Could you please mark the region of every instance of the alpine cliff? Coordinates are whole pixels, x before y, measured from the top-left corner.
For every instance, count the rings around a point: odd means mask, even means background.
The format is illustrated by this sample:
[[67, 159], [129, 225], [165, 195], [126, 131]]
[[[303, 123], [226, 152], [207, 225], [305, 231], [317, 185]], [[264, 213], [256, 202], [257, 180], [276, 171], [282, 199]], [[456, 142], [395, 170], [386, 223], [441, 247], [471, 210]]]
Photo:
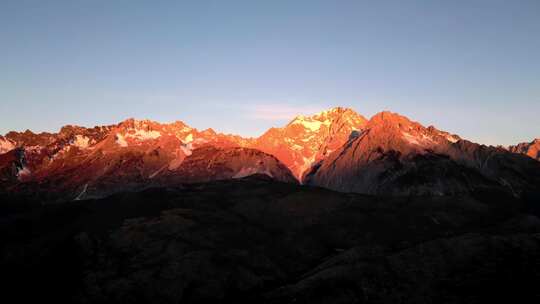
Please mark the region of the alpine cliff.
[[537, 190], [540, 184], [540, 163], [527, 157], [509, 152], [502, 148], [488, 147], [463, 140], [458, 136], [439, 130], [432, 126], [426, 127], [403, 116], [389, 112], [381, 112], [370, 119], [365, 128], [357, 137], [352, 137], [347, 143], [311, 168], [306, 174], [303, 180], [305, 184], [320, 186], [340, 191], [373, 194], [400, 195], [448, 195], [471, 192], [482, 189], [495, 188], [520, 196], [524, 191]]
[[208, 129], [200, 131], [180, 121], [164, 124], [148, 120], [128, 119], [118, 124], [91, 128], [67, 125], [57, 133], [10, 132], [0, 138], [0, 279], [4, 284], [4, 297], [30, 303], [51, 299], [61, 303], [321, 303], [483, 303], [510, 302], [539, 303], [540, 273], [540, 162], [530, 157], [531, 144], [508, 149], [477, 144], [431, 126], [427, 127], [398, 114], [382, 111], [368, 120], [350, 109], [336, 108], [310, 116], [297, 116], [282, 128], [272, 128], [257, 138], [245, 138]]
[[0, 138], [0, 192], [30, 194], [49, 199], [69, 200], [102, 197], [116, 192], [150, 187], [236, 178], [261, 173], [282, 182], [302, 183], [347, 192], [395, 195], [448, 195], [494, 188], [518, 196], [540, 185], [540, 162], [534, 160], [538, 151], [538, 140], [506, 149], [486, 146], [463, 140], [459, 136], [414, 122], [399, 114], [384, 112], [375, 115], [368, 121], [361, 115], [350, 109], [338, 107], [309, 116], [298, 115], [283, 127], [270, 129], [258, 138], [246, 138], [236, 135], [218, 133], [211, 129], [197, 130], [180, 121], [164, 124], [149, 120], [128, 119], [118, 124], [89, 128], [67, 125], [57, 133], [10, 132]]
[[509, 151], [513, 152], [514, 153], [519, 153], [524, 154], [532, 158], [540, 161], [540, 138], [536, 138], [531, 142], [526, 143], [528, 142], [517, 144], [519, 145], [511, 146], [509, 147]]
[[350, 135], [363, 129], [367, 120], [362, 116], [350, 109], [338, 107], [317, 114], [312, 116], [297, 116], [284, 127], [280, 128], [272, 128], [251, 143], [250, 146], [270, 154], [274, 155], [290, 168], [293, 173], [300, 179], [305, 171], [310, 168], [312, 164], [323, 159], [332, 152], [338, 149], [348, 140]]

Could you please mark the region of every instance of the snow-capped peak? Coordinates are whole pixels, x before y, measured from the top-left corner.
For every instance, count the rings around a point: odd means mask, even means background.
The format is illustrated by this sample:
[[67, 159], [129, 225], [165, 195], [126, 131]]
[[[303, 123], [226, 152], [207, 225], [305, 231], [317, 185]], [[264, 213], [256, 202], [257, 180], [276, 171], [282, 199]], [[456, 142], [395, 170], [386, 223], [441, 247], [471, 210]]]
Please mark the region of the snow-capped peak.
[[291, 123], [292, 125], [296, 124], [301, 125], [306, 129], [312, 131], [318, 131], [323, 123], [323, 122], [307, 117], [303, 116], [297, 116]]

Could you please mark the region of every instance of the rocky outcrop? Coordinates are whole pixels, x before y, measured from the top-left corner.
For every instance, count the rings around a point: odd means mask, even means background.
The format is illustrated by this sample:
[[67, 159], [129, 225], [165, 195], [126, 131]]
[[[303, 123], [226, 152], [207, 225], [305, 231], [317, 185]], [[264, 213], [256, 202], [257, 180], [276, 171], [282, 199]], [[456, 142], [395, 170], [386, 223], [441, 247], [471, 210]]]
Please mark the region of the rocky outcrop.
[[529, 143], [521, 143], [517, 145], [513, 146], [511, 146], [508, 148], [510, 152], [524, 154], [532, 158], [540, 161], [540, 138], [538, 138]]
[[[2, 149], [0, 153], [19, 147], [25, 159], [25, 178], [11, 179], [10, 191], [43, 195], [49, 198], [82, 199], [107, 195], [119, 191], [134, 190], [161, 182], [170, 181], [186, 183], [240, 177], [251, 174], [267, 174], [280, 181], [297, 182], [289, 173], [298, 176], [315, 161], [323, 158], [345, 142], [353, 131], [361, 129], [365, 122], [364, 118], [350, 109], [337, 108], [309, 117], [298, 116], [285, 127], [273, 129], [256, 139], [218, 133], [211, 129], [200, 131], [179, 121], [167, 125], [149, 120], [128, 119], [116, 125], [102, 126], [91, 128], [68, 125], [62, 128], [59, 133], [10, 132], [0, 139]], [[253, 148], [264, 152], [257, 152]]]
[[[276, 170], [271, 175], [282, 181], [291, 180], [283, 168], [267, 155], [272, 155], [287, 167], [297, 179], [309, 184], [346, 192], [350, 191], [372, 194], [407, 195], [442, 195], [464, 193], [481, 188], [501, 188], [518, 196], [540, 184], [538, 163], [500, 148], [488, 147], [470, 142], [431, 126], [427, 128], [400, 115], [388, 112], [379, 113], [366, 122], [365, 118], [350, 109], [336, 108], [310, 116], [298, 116], [283, 128], [272, 128], [258, 138], [243, 138], [239, 136], [218, 133], [210, 129], [200, 131], [179, 121], [163, 124], [154, 121], [129, 119], [115, 125], [88, 128], [68, 125], [56, 133], [11, 132], [0, 138], [0, 155], [16, 148], [23, 152], [24, 170], [2, 186], [4, 190], [30, 193], [68, 199], [81, 199], [106, 195], [120, 191], [140, 189], [164, 180], [163, 175], [176, 182], [196, 182], [269, 172], [268, 165]], [[224, 160], [222, 166], [211, 160], [225, 156], [236, 156], [237, 160]], [[256, 149], [265, 153], [256, 153], [246, 149]], [[525, 151], [524, 145], [513, 150]], [[528, 150], [534, 153], [532, 145]]]
[[276, 156], [282, 162], [289, 167], [296, 177], [300, 179], [305, 171], [309, 169], [311, 165], [323, 159], [332, 152], [336, 150], [346, 143], [352, 133], [362, 130], [366, 122], [365, 118], [354, 111], [350, 109], [337, 107], [311, 116], [297, 116], [283, 128], [272, 128], [255, 140], [248, 146]]
[[540, 184], [540, 164], [522, 156], [510, 153], [504, 149], [480, 145], [463, 140], [458, 137], [431, 127], [427, 128], [400, 115], [388, 112], [382, 112], [370, 119], [362, 133], [357, 137], [351, 139], [342, 147], [314, 166], [304, 177], [304, 183], [346, 192], [395, 195], [447, 195], [470, 192], [480, 189], [499, 188], [519, 196], [525, 191], [538, 188]]
[[[74, 151], [61, 162], [57, 161], [44, 172], [37, 172], [33, 174], [33, 180], [18, 184], [12, 191], [24, 194], [33, 194], [48, 200], [52, 199], [65, 200], [77, 200], [103, 197], [119, 191], [133, 191], [151, 187], [158, 187], [177, 186], [181, 184], [202, 182], [225, 179], [240, 178], [256, 174], [264, 174], [277, 181], [293, 183], [298, 182], [287, 167], [282, 164], [274, 157], [258, 150], [237, 147], [219, 148], [212, 146], [205, 146], [189, 151], [179, 144], [174, 153], [170, 153], [165, 142], [158, 148], [140, 146], [136, 149], [128, 149], [118, 148], [111, 150], [98, 150], [93, 152], [89, 158], [86, 154], [78, 155], [78, 151]], [[171, 146], [176, 140], [172, 139]], [[162, 136], [160, 140], [165, 140]]]
[[25, 177], [24, 175], [28, 173], [26, 167], [26, 161], [24, 157], [24, 150], [20, 149], [13, 149], [6, 153], [0, 155], [0, 186], [3, 188], [0, 188], [0, 193], [3, 190], [16, 183], [21, 179]]
[[266, 175], [277, 181], [292, 183], [297, 183], [296, 179], [292, 174], [290, 170], [275, 157], [258, 150], [238, 147], [232, 148], [217, 148], [213, 146], [208, 146], [194, 150], [192, 154], [185, 159], [179, 167], [173, 169], [170, 164], [160, 176], [154, 184], [165, 185], [173, 185], [177, 183], [185, 183], [204, 182], [214, 180], [241, 178], [252, 175]]

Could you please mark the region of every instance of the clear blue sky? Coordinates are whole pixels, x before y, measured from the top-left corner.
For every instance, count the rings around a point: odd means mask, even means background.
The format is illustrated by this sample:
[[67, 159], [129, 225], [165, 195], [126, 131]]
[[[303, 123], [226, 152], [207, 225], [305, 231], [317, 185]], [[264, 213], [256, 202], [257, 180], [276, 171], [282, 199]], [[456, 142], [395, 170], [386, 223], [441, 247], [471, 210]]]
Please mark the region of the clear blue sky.
[[201, 1], [141, 1], [129, 0], [11, 1], [1, 0], [0, 8], [0, 134], [13, 130], [55, 131], [67, 123], [89, 126], [116, 123], [128, 117], [155, 119], [163, 122], [181, 120], [197, 128], [211, 127], [219, 131], [255, 136], [269, 127], [284, 124], [291, 113], [302, 112], [306, 114], [334, 106], [349, 106], [368, 117], [382, 110], [399, 112], [426, 125], [430, 124], [478, 142], [490, 144], [510, 144], [540, 137], [540, 0], [394, 1]]

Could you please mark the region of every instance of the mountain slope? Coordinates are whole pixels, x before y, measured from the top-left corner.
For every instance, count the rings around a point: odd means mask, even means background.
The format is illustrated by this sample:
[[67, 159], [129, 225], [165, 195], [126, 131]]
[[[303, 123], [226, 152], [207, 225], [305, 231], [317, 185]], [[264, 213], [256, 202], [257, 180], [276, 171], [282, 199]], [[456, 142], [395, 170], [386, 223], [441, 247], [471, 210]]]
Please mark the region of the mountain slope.
[[[345, 143], [352, 132], [361, 129], [365, 123], [365, 119], [350, 109], [336, 108], [308, 117], [298, 116], [285, 127], [272, 129], [256, 139], [218, 133], [211, 129], [200, 131], [179, 121], [167, 125], [149, 120], [128, 119], [118, 124], [91, 128], [68, 125], [62, 128], [59, 133], [10, 132], [0, 139], [0, 155], [18, 148], [24, 161], [16, 171], [9, 171], [12, 176], [5, 179], [4, 190], [13, 191], [48, 193], [54, 197], [64, 195], [70, 198], [80, 199], [139, 187], [145, 184], [155, 184], [157, 180], [164, 181], [160, 176], [165, 174], [170, 180], [192, 182], [262, 173], [268, 174], [280, 180], [295, 182], [289, 175], [289, 169], [298, 179], [313, 162], [321, 159]], [[219, 158], [226, 164], [221, 173], [216, 163], [195, 162], [194, 158], [201, 155], [213, 159]], [[272, 154], [287, 166], [284, 167], [268, 154]], [[190, 172], [185, 168], [194, 164], [199, 165]], [[204, 149], [189, 158], [199, 147]], [[189, 164], [182, 166], [185, 159], [191, 160]], [[261, 150], [260, 154], [250, 149]]]
[[517, 145], [509, 147], [509, 151], [513, 152], [514, 153], [519, 153], [524, 154], [532, 158], [540, 161], [540, 138], [538, 138], [529, 143], [521, 143]]
[[[179, 121], [167, 124], [146, 120], [128, 119], [116, 125], [87, 128], [69, 125], [62, 128], [59, 133], [11, 132], [0, 138], [0, 155], [7, 154], [6, 159], [17, 158], [3, 165], [1, 191], [12, 191], [49, 193], [54, 197], [83, 198], [103, 195], [164, 181], [162, 175], [178, 182], [193, 182], [263, 173], [271, 175], [283, 181], [291, 181], [288, 171], [307, 184], [321, 186], [336, 190], [375, 194], [416, 195], [442, 195], [469, 192], [479, 188], [499, 188], [518, 196], [529, 189], [536, 189], [540, 182], [538, 163], [521, 155], [508, 152], [501, 148], [488, 147], [463, 140], [458, 136], [437, 129], [431, 126], [427, 128], [400, 115], [388, 112], [379, 113], [366, 122], [365, 118], [350, 109], [336, 108], [307, 117], [299, 115], [283, 128], [272, 128], [258, 138], [243, 138], [239, 136], [218, 133], [211, 129], [200, 131]], [[509, 150], [535, 155], [537, 141], [528, 146], [520, 145]], [[211, 161], [219, 158], [223, 165]], [[263, 151], [258, 153], [248, 149]]]
[[20, 179], [24, 178], [24, 176], [27, 172], [24, 171], [25, 164], [24, 151], [20, 149], [13, 149], [8, 152], [0, 155], [0, 187], [4, 187], [10, 184], [17, 183]]
[[500, 188], [519, 196], [524, 190], [537, 189], [540, 184], [540, 164], [516, 154], [509, 153], [503, 149], [478, 145], [432, 127], [427, 128], [400, 115], [388, 112], [382, 112], [371, 118], [362, 133], [313, 167], [304, 177], [304, 183], [325, 187], [339, 191], [377, 194], [412, 195], [442, 195], [464, 193], [483, 188]]
[[272, 128], [248, 146], [273, 155], [289, 167], [296, 177], [300, 179], [303, 173], [314, 163], [322, 159], [335, 150], [342, 146], [353, 132], [362, 130], [367, 119], [350, 109], [337, 107], [308, 117], [304, 116], [297, 116], [283, 128]]
[[158, 185], [172, 185], [182, 183], [204, 182], [214, 180], [219, 180], [237, 178], [242, 178], [247, 176], [259, 174], [268, 176], [278, 181], [293, 183], [297, 183], [296, 179], [288, 168], [273, 156], [257, 150], [253, 149], [239, 147], [225, 148], [217, 148], [213, 146], [208, 146], [199, 149], [195, 149], [192, 154], [185, 159], [180, 166], [173, 168], [170, 165], [156, 180]]
[[0, 154], [2, 154], [8, 152], [12, 150], [16, 147], [14, 142], [8, 138], [4, 138], [6, 137], [0, 135]]
[[[210, 182], [116, 194], [103, 199], [52, 205], [37, 204], [31, 208], [0, 212], [0, 264], [4, 295], [28, 304], [50, 298], [61, 303], [393, 303], [481, 303], [521, 299], [528, 303], [538, 302], [538, 284], [540, 277], [540, 220], [535, 216], [518, 212], [519, 202], [509, 196], [486, 197], [379, 197], [339, 193], [324, 189], [277, 182], [258, 176], [248, 178]], [[0, 208], [11, 201], [0, 196]]]
[[[266, 173], [279, 180], [297, 182], [288, 169], [271, 156], [264, 153], [246, 148], [233, 148], [245, 144], [246, 140], [237, 136], [219, 134], [210, 129], [199, 131], [180, 122], [169, 124], [162, 124], [148, 120], [139, 120], [129, 119], [117, 125], [101, 127], [96, 127], [91, 129], [73, 126], [66, 126], [57, 134], [36, 135], [28, 131], [23, 133], [9, 133], [7, 137], [17, 145], [23, 146], [19, 150], [25, 160], [19, 171], [24, 172], [24, 177], [16, 173], [4, 186], [4, 190], [25, 193], [32, 193], [49, 198], [82, 199], [90, 197], [99, 197], [119, 191], [136, 189], [153, 184], [158, 180], [167, 185], [169, 181], [196, 182], [259, 173]], [[191, 160], [203, 152], [193, 153], [198, 149], [204, 149], [209, 160], [220, 158], [223, 163], [222, 172], [208, 164], [189, 162], [190, 170], [181, 164], [187, 159]], [[170, 179], [160, 179], [160, 175], [167, 175]], [[215, 147], [210, 153], [207, 147]]]

